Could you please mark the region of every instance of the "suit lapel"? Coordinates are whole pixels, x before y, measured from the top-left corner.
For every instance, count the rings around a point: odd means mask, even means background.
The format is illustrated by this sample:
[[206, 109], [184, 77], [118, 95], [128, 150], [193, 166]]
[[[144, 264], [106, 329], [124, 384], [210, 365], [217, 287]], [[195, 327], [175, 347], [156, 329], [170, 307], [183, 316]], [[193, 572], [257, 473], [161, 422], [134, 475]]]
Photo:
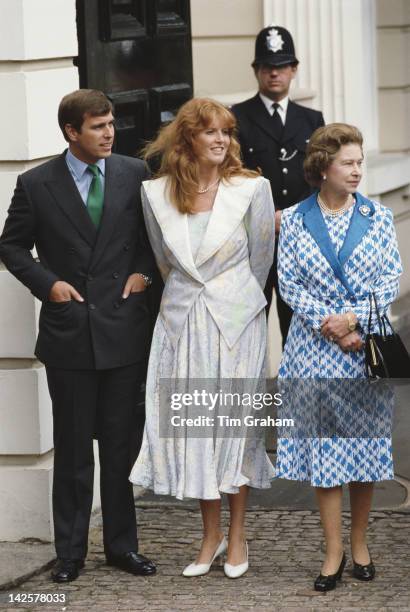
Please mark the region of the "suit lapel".
[[236, 177], [225, 183], [221, 180], [215, 200], [213, 208], [206, 231], [198, 251], [195, 262], [198, 268], [216, 253], [237, 228], [248, 208], [257, 183], [258, 179], [251, 180], [240, 177]]
[[97, 233], [96, 229], [91, 220], [84, 203], [79, 193], [76, 185], [67, 166], [65, 159], [65, 154], [62, 154], [56, 161], [53, 180], [45, 181], [46, 186], [56, 203], [85, 240], [92, 246], [95, 244]]
[[158, 179], [146, 181], [143, 184], [153, 212], [162, 232], [163, 238], [166, 245], [170, 249], [182, 268], [192, 277], [202, 283], [202, 279], [195, 265], [192, 254], [188, 230], [188, 222], [186, 214], [181, 214], [175, 206], [171, 203], [167, 197], [166, 188], [166, 176]]
[[[355, 195], [356, 202], [344, 243], [339, 253], [339, 259], [342, 266], [343, 266], [362, 239], [372, 226], [374, 222], [372, 217], [375, 209], [372, 202], [357, 192]], [[368, 214], [363, 214], [364, 212]]]
[[252, 122], [258, 124], [261, 129], [265, 131], [268, 135], [278, 142], [282, 139], [275, 133], [272, 118], [262, 101], [258, 93], [251, 101], [250, 110], [249, 108]]
[[326, 259], [331, 267], [335, 275], [344, 286], [350, 295], [354, 297], [354, 293], [344, 273], [342, 265], [337, 255], [332, 242], [324, 219], [316, 200], [317, 196], [317, 192], [301, 203], [298, 212], [304, 213], [304, 225], [310, 233], [318, 246], [322, 254]]
[[128, 189], [138, 189], [138, 185], [128, 184], [126, 183], [120, 161], [115, 157], [106, 158], [105, 171], [104, 206], [92, 260], [92, 265], [95, 265], [103, 253], [111, 237], [124, 201], [124, 192]]

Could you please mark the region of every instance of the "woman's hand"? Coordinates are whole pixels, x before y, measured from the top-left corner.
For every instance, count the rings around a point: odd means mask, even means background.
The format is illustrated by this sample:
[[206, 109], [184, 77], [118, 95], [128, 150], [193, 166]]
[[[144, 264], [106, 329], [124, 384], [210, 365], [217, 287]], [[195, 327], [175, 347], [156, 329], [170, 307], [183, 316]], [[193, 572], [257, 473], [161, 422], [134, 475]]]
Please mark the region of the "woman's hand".
[[324, 318], [321, 325], [321, 332], [323, 336], [331, 340], [338, 340], [350, 333], [349, 326], [351, 322], [357, 323], [357, 318], [355, 314], [351, 312], [343, 314], [333, 314]]
[[358, 332], [354, 331], [349, 333], [340, 339], [336, 341], [340, 348], [345, 352], [353, 352], [361, 350], [363, 348], [364, 344]]

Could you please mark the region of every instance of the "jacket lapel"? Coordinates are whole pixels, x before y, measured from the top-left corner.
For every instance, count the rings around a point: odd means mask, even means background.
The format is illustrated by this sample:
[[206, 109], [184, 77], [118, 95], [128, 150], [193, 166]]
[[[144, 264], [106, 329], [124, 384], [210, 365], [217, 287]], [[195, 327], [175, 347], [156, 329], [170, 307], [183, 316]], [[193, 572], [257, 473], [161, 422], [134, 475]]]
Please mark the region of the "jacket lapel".
[[278, 138], [278, 134], [275, 134], [273, 121], [271, 116], [260, 98], [259, 93], [251, 100], [250, 110], [249, 108], [252, 122], [258, 124], [260, 128], [276, 141], [279, 142], [283, 138]]
[[227, 182], [221, 181], [218, 189], [213, 208], [206, 231], [198, 251], [195, 262], [198, 268], [217, 252], [236, 229], [244, 216], [250, 204], [258, 179], [245, 179], [241, 177], [234, 177]]
[[106, 159], [105, 170], [104, 204], [102, 217], [98, 231], [94, 252], [92, 258], [92, 265], [95, 265], [103, 253], [110, 239], [115, 227], [120, 212], [122, 208], [121, 203], [125, 201], [124, 194], [127, 189], [138, 189], [138, 185], [129, 184], [127, 185], [121, 163], [116, 157], [111, 156]]
[[195, 265], [192, 255], [188, 230], [188, 222], [186, 214], [181, 214], [175, 206], [168, 200], [166, 191], [166, 176], [159, 179], [144, 181], [143, 185], [151, 206], [151, 208], [161, 229], [164, 241], [167, 246], [172, 252], [182, 268], [192, 277], [202, 283], [202, 279]]
[[300, 130], [300, 126], [302, 122], [302, 116], [296, 104], [289, 100], [286, 116], [285, 124], [281, 140], [283, 144], [284, 144], [293, 138], [296, 133]]
[[76, 185], [67, 166], [65, 159], [65, 153], [55, 160], [56, 162], [52, 180], [45, 181], [46, 186], [56, 203], [85, 240], [93, 247], [96, 239], [97, 233], [96, 229], [91, 220], [84, 203], [79, 193]]
[[358, 192], [355, 194], [356, 202], [344, 243], [339, 253], [339, 259], [342, 266], [343, 266], [362, 239], [372, 226], [374, 222], [372, 218], [375, 210], [374, 204]]
[[331, 267], [335, 275], [344, 286], [350, 295], [354, 298], [354, 293], [344, 273], [342, 265], [336, 253], [330, 238], [328, 230], [317, 202], [317, 191], [311, 196], [302, 202], [298, 208], [298, 212], [301, 212], [304, 216], [304, 225], [310, 233], [318, 246], [322, 254], [326, 259]]

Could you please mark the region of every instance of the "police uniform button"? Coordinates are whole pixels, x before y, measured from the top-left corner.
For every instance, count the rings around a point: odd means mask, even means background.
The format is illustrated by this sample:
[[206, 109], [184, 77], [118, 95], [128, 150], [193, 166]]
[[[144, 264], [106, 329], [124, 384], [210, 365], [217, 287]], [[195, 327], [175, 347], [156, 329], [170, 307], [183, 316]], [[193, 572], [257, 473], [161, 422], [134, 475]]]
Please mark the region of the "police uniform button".
[[305, 142], [308, 143], [309, 143], [310, 139], [306, 139]]
[[288, 170], [286, 167], [282, 169], [282, 171], [284, 174], [288, 174]]
[[251, 152], [252, 153], [254, 149], [251, 147], [250, 149], [249, 147], [249, 152]]
[[282, 192], [282, 193], [285, 197], [288, 193], [288, 190], [287, 189], [283, 189]]
[[89, 304], [89, 310], [95, 310], [96, 308], [97, 307], [93, 304]]
[[114, 272], [112, 275], [112, 276], [114, 279], [118, 279], [119, 278], [119, 274], [118, 272]]
[[125, 243], [123, 247], [124, 250], [127, 251], [130, 249], [130, 245], [127, 243]]
[[114, 308], [118, 309], [120, 306], [119, 302], [117, 301], [113, 303]]

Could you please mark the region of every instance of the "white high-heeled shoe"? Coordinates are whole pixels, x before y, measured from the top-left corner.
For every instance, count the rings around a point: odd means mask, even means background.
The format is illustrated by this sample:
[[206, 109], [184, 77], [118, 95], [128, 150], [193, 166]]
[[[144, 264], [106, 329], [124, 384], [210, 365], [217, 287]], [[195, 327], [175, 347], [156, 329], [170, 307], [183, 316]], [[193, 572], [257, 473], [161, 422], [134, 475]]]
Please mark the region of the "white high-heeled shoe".
[[223, 537], [214, 554], [210, 562], [211, 563], [202, 563], [200, 564], [192, 563], [183, 569], [182, 575], [187, 577], [191, 577], [204, 575], [208, 573], [214, 560], [216, 559], [225, 553], [227, 549], [227, 542], [225, 537]]
[[245, 541], [246, 551], [246, 561], [238, 565], [232, 565], [228, 563], [224, 563], [224, 571], [225, 575], [229, 578], [238, 578], [244, 574], [245, 574], [249, 567], [248, 556], [248, 545]]

